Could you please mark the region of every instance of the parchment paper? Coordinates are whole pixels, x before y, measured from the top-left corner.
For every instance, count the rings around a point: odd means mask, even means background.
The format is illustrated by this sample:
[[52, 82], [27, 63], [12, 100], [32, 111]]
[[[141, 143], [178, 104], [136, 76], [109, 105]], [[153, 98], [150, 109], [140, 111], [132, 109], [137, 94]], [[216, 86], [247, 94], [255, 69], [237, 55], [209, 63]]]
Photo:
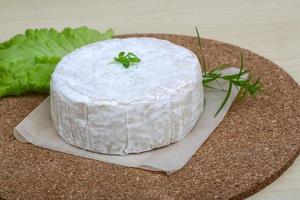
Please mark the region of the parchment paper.
[[[188, 136], [181, 141], [162, 148], [157, 149], [147, 152], [136, 154], [131, 154], [122, 156], [101, 154], [88, 151], [78, 148], [67, 143], [57, 134], [52, 124], [50, 116], [50, 105], [49, 96], [21, 122], [14, 128], [14, 135], [20, 142], [28, 142], [41, 147], [74, 155], [105, 162], [132, 167], [140, 168], [157, 171], [164, 171], [169, 175], [183, 168], [188, 161], [219, 124], [220, 124], [235, 98], [237, 94], [237, 89], [233, 88], [232, 94], [227, 103], [220, 113], [215, 118], [214, 115], [225, 97], [226, 93], [218, 84], [212, 82], [212, 86], [220, 89], [214, 89], [204, 88], [205, 103], [205, 108], [199, 120], [194, 128]], [[224, 74], [238, 72], [238, 68], [229, 68], [223, 71]], [[223, 82], [222, 84], [225, 89], [228, 86]]]

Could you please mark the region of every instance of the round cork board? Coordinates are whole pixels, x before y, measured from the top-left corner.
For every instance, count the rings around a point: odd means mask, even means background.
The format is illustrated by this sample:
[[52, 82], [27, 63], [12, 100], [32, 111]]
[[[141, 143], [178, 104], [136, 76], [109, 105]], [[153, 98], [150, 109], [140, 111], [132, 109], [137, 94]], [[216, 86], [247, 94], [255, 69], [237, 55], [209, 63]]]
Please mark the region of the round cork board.
[[[266, 91], [255, 98], [249, 98], [242, 102], [235, 102], [226, 116], [224, 120], [183, 169], [169, 176], [159, 172], [154, 172], [115, 165], [74, 156], [41, 148], [31, 144], [21, 143], [16, 140], [12, 133], [13, 128], [43, 100], [48, 95], [30, 95], [19, 97], [0, 98], [0, 197], [7, 199], [132, 199], [242, 199], [260, 190], [280, 176], [293, 162], [300, 151], [300, 87], [289, 75], [273, 63], [264, 58], [244, 49], [217, 41], [203, 39], [203, 45], [204, 55], [209, 66], [213, 67], [221, 63], [229, 63], [233, 66], [239, 66], [239, 59], [240, 51], [244, 52], [246, 68], [251, 69], [257, 76], [261, 76]], [[186, 47], [198, 54], [197, 41], [195, 37], [161, 34], [142, 34], [122, 36], [147, 36], [165, 39]]]

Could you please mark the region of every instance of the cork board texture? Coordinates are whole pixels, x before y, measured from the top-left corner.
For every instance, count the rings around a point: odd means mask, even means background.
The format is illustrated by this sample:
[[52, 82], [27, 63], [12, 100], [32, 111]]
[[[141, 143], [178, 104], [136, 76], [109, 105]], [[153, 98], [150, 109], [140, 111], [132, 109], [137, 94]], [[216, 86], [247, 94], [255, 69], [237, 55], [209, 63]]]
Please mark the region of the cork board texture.
[[[278, 178], [293, 162], [300, 151], [300, 87], [287, 73], [268, 60], [247, 50], [235, 46], [212, 40], [204, 39], [203, 44], [204, 56], [210, 68], [222, 63], [229, 63], [233, 66], [239, 66], [239, 59], [240, 51], [244, 51], [245, 67], [252, 70], [255, 75], [260, 76], [266, 92], [254, 98], [249, 98], [242, 102], [234, 102], [224, 120], [183, 169], [170, 176], [157, 172], [119, 166], [44, 149], [33, 145], [17, 142], [12, 133], [13, 129], [20, 121], [45, 99], [47, 95], [39, 95], [33, 94], [20, 97], [9, 97], [0, 99], [0, 199], [142, 199], [242, 199], [260, 190]], [[121, 36], [147, 36], [165, 39], [186, 47], [198, 54], [197, 40], [193, 37], [163, 34], [141, 34]]]

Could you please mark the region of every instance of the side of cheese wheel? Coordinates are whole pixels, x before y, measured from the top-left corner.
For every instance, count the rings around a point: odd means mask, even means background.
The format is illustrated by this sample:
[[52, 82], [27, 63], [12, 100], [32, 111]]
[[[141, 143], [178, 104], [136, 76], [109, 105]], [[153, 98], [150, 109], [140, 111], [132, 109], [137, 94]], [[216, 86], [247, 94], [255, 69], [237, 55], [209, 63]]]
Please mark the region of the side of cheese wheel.
[[[50, 93], [51, 99], [51, 117], [55, 128], [60, 136], [67, 142], [75, 146], [88, 150], [101, 153], [122, 155], [130, 153], [137, 153], [165, 146], [183, 139], [193, 128], [203, 110], [204, 101], [201, 69], [199, 61], [194, 53], [183, 47], [164, 40], [143, 37], [139, 38], [114, 39], [98, 42], [81, 48], [64, 57], [57, 66], [52, 76]], [[140, 63], [133, 65], [126, 69], [120, 64], [112, 61], [121, 51], [132, 52], [141, 59]]]

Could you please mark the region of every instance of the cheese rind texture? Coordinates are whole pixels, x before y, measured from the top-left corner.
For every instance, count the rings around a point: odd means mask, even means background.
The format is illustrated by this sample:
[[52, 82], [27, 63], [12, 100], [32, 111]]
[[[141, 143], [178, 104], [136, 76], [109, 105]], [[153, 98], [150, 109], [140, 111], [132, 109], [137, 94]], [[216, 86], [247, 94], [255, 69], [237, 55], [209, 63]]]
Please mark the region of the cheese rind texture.
[[[99, 42], [83, 47], [67, 55], [60, 61], [52, 75], [50, 92], [51, 102], [51, 118], [57, 132], [66, 142], [84, 149], [100, 153], [121, 155], [146, 151], [165, 146], [183, 139], [192, 129], [198, 120], [203, 110], [204, 103], [201, 68], [198, 59], [194, 53], [187, 49], [165, 40], [145, 38], [138, 38], [114, 39]], [[120, 64], [113, 61], [120, 51], [132, 52], [140, 58], [141, 62], [126, 69]]]

